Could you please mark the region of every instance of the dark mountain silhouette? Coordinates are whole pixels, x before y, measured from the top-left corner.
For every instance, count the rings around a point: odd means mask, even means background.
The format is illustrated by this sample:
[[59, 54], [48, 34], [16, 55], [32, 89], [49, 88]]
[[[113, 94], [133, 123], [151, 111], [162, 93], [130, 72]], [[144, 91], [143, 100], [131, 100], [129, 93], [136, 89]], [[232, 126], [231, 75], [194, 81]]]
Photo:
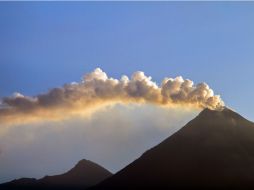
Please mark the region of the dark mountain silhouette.
[[181, 129], [158, 145], [144, 153], [141, 157], [111, 177], [91, 189], [139, 189], [148, 188], [156, 189], [160, 188], [177, 189], [205, 189], [238, 188], [236, 189], [250, 188], [254, 189], [254, 124], [228, 108], [218, 111], [214, 111], [207, 109], [203, 110], [197, 117], [188, 123]]
[[76, 164], [74, 168], [65, 173], [60, 175], [50, 176], [46, 176], [42, 178], [37, 180], [32, 178], [23, 178], [6, 183], [0, 185], [1, 190], [2, 189], [59, 189], [84, 189], [88, 187], [92, 186], [98, 183], [112, 175], [109, 171], [102, 167], [88, 160], [83, 159]]

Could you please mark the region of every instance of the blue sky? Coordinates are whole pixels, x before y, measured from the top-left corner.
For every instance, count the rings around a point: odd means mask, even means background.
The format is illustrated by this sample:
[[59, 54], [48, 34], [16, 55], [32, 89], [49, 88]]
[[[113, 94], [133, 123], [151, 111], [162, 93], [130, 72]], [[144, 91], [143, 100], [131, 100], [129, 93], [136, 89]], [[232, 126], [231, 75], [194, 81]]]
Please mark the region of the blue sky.
[[129, 75], [136, 70], [141, 70], [158, 82], [166, 76], [174, 77], [179, 75], [197, 82], [206, 82], [214, 89], [216, 94], [220, 94], [227, 105], [231, 107], [249, 119], [254, 120], [254, 103], [253, 99], [254, 95], [253, 85], [254, 77], [253, 73], [254, 67], [254, 2], [248, 2], [0, 2], [0, 97], [8, 96], [17, 91], [27, 95], [34, 95], [44, 92], [51, 88], [74, 81], [79, 81], [83, 74], [92, 71], [95, 67], [100, 67], [113, 77], [118, 78], [123, 74]]

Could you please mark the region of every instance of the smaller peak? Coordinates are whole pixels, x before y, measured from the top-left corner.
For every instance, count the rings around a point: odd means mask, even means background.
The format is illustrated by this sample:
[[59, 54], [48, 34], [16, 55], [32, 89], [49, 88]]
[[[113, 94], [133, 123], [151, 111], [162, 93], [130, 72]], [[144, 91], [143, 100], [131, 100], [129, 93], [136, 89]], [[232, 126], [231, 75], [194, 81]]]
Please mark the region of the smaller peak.
[[75, 174], [82, 172], [83, 174], [83, 172], [87, 173], [97, 171], [106, 171], [107, 173], [111, 173], [104, 168], [96, 163], [92, 162], [92, 161], [84, 159], [83, 159], [79, 161], [72, 169], [67, 172], [68, 174], [71, 173], [77, 173]]
[[89, 160], [83, 159], [82, 159], [77, 163], [80, 164], [89, 162]]
[[83, 165], [87, 164], [87, 163], [91, 161], [84, 159], [83, 159], [79, 161], [78, 162], [76, 165], [76, 166]]
[[75, 168], [77, 168], [91, 165], [95, 165], [95, 163], [89, 160], [83, 159], [79, 161], [75, 166]]

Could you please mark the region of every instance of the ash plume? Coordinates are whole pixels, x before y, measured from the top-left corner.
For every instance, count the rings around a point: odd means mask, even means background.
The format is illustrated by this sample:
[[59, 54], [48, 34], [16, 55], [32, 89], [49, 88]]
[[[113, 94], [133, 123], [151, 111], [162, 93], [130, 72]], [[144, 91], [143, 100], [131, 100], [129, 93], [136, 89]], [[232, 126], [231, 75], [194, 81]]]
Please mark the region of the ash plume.
[[34, 121], [40, 119], [64, 119], [69, 116], [77, 114], [82, 114], [87, 115], [97, 109], [105, 105], [110, 105], [116, 103], [128, 104], [129, 103], [138, 103], [143, 104], [148, 103], [163, 106], [169, 106], [180, 105], [193, 106], [201, 108], [220, 109], [224, 104], [219, 95], [215, 95], [212, 89], [205, 83], [194, 84], [194, 82], [188, 79], [184, 79], [180, 76], [173, 78], [165, 78], [159, 86], [154, 82], [150, 76], [146, 76], [141, 70], [133, 73], [130, 79], [125, 75], [118, 79], [111, 78], [99, 68], [97, 68], [92, 72], [84, 75], [82, 79], [79, 83], [74, 82], [69, 84], [65, 84], [63, 87], [51, 89], [46, 93], [31, 97], [16, 93], [9, 97], [5, 97], [0, 100], [0, 123], [16, 123], [30, 121]]

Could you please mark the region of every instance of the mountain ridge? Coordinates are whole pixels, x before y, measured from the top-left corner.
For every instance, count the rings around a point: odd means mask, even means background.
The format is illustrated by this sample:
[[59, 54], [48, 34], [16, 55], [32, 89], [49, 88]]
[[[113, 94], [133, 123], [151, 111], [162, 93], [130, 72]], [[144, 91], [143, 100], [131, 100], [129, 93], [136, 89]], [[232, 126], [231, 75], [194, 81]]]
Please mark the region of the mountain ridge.
[[100, 182], [113, 174], [109, 172], [109, 171], [97, 164], [93, 162], [88, 160], [82, 159], [71, 169], [66, 172], [62, 174], [50, 176], [43, 176], [45, 177], [39, 179], [31, 178], [24, 178], [16, 179], [6, 183], [0, 184], [0, 188], [3, 189], [18, 189], [22, 188], [27, 189], [27, 188], [32, 189], [73, 189], [84, 189], [94, 185]]

